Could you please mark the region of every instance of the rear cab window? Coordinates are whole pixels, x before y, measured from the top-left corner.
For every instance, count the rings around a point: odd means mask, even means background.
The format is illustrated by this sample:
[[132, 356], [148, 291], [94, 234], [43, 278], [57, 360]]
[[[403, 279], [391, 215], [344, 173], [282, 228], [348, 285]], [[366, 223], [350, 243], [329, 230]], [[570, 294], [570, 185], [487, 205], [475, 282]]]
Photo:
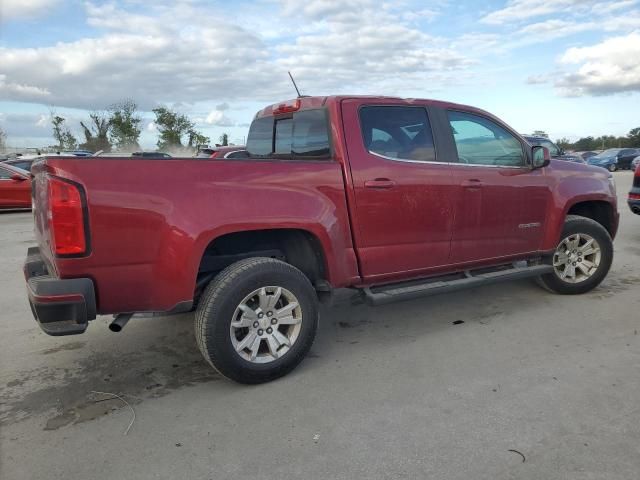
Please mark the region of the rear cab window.
[[364, 146], [369, 153], [392, 160], [430, 162], [436, 161], [436, 154], [434, 146], [432, 131], [426, 109], [420, 106], [400, 106], [386, 105], [384, 106], [364, 106], [360, 108], [359, 114]]
[[327, 116], [325, 108], [299, 111], [289, 115], [279, 116], [268, 116], [259, 118], [253, 121], [250, 128], [247, 141], [247, 157], [252, 158], [271, 158], [299, 160], [312, 159], [329, 159], [331, 155]]

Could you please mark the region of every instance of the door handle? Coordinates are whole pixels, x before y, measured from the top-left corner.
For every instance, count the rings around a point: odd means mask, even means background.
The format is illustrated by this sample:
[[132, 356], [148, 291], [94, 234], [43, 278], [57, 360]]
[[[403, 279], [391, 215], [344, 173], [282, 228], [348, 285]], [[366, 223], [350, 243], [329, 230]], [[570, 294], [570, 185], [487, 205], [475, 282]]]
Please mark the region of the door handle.
[[364, 185], [366, 188], [379, 189], [388, 189], [393, 187], [397, 184], [395, 182], [389, 179], [385, 178], [376, 178], [378, 179], [365, 181]]
[[481, 180], [473, 178], [474, 179], [469, 179], [462, 182], [462, 187], [467, 188], [478, 188], [482, 187], [483, 184], [482, 184]]

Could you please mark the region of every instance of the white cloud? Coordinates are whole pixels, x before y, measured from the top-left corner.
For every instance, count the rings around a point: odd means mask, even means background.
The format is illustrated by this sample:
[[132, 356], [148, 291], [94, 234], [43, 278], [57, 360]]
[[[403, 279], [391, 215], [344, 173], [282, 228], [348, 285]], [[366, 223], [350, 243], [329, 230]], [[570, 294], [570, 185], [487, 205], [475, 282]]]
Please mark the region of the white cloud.
[[564, 95], [572, 96], [593, 95], [606, 95], [624, 92], [640, 91], [640, 32], [634, 32], [627, 35], [614, 37], [592, 46], [569, 48], [559, 60], [565, 64], [576, 64], [580, 65], [577, 71], [565, 75], [557, 81], [556, 85]]
[[233, 126], [236, 124], [232, 120], [225, 116], [222, 110], [215, 109], [208, 114], [204, 122], [209, 125], [222, 126]]
[[[402, 18], [394, 4], [382, 7], [373, 0], [350, 0], [340, 3], [327, 0], [311, 0], [302, 5], [293, 0], [281, 0], [282, 12], [272, 12], [273, 18], [280, 14], [288, 15], [302, 34], [270, 43], [252, 31], [225, 19], [224, 12], [200, 8], [197, 3], [153, 4], [143, 13], [131, 13], [112, 4], [86, 4], [87, 22], [99, 30], [98, 36], [36, 48], [0, 48], [0, 61], [5, 77], [0, 84], [0, 100], [45, 101], [49, 104], [90, 109], [103, 108], [126, 97], [134, 98], [144, 111], [162, 103], [213, 101], [274, 101], [291, 96], [292, 89], [285, 71], [292, 70], [305, 93], [324, 94], [363, 91], [391, 94], [437, 87], [453, 72], [463, 70], [472, 63], [464, 55], [447, 46], [444, 39], [427, 35]], [[232, 121], [213, 112], [210, 124], [231, 125]]]
[[22, 18], [45, 15], [51, 13], [58, 2], [58, 0], [0, 0], [0, 21], [13, 20], [18, 18]]
[[503, 24], [561, 12], [574, 11], [577, 9], [582, 9], [595, 2], [592, 0], [509, 0], [506, 7], [491, 12], [481, 18], [482, 23], [495, 24]]

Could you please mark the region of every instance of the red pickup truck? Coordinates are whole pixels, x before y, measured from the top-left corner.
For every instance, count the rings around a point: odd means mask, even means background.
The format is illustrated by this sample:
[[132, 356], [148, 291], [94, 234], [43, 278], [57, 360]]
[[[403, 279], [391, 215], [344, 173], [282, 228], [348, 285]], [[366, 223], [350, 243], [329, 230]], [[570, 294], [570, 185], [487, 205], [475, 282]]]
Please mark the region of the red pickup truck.
[[437, 101], [383, 97], [328, 96], [299, 98], [267, 107], [257, 113], [249, 131], [246, 158], [231, 159], [168, 158], [160, 159], [49, 157], [34, 168], [33, 183], [35, 230], [39, 247], [29, 250], [24, 269], [32, 312], [43, 330], [50, 335], [81, 334], [98, 314], [115, 314], [111, 328], [119, 331], [134, 313], [195, 311], [195, 335], [205, 359], [225, 376], [245, 384], [268, 381], [290, 372], [309, 351], [318, 324], [318, 304], [339, 288], [356, 288], [371, 305], [512, 279], [535, 277], [546, 289], [566, 295], [587, 292], [601, 283], [611, 265], [618, 220], [615, 186], [610, 173], [598, 167], [551, 160], [543, 147], [530, 146], [519, 134], [491, 114], [473, 107]]

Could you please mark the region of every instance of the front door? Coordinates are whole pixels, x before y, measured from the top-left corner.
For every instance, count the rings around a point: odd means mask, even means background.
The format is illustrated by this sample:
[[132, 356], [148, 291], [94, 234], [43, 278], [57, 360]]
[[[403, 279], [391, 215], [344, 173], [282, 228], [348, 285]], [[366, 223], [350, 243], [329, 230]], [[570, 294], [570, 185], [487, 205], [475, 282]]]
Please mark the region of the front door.
[[354, 236], [363, 276], [367, 280], [384, 280], [410, 272], [417, 274], [448, 263], [453, 221], [453, 196], [455, 189], [450, 166], [440, 161], [437, 147], [434, 143], [427, 107], [388, 99], [374, 105], [365, 105], [362, 100], [352, 99], [342, 101], [342, 112], [345, 126], [347, 147], [355, 198]]
[[533, 170], [528, 163], [524, 144], [504, 126], [487, 117], [473, 113], [449, 110], [446, 114], [456, 149], [451, 152], [458, 157], [451, 160], [452, 173], [458, 188], [455, 221], [453, 229], [451, 262], [456, 263], [471, 262], [536, 252], [540, 249], [545, 225], [545, 215], [550, 195], [549, 183], [542, 169]]

